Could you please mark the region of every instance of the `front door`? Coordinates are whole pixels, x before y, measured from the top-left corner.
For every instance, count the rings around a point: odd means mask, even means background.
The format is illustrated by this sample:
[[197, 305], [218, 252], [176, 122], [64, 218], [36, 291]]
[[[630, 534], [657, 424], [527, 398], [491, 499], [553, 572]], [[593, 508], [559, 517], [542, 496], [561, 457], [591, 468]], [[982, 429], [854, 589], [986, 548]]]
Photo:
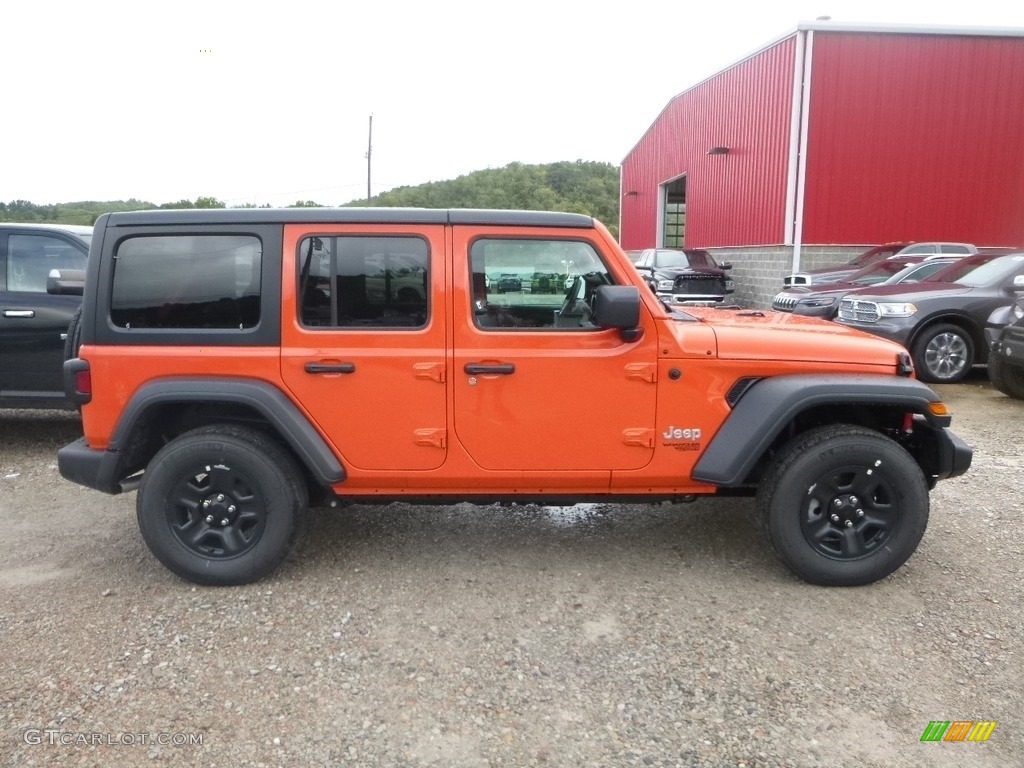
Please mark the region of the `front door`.
[[62, 368], [65, 335], [73, 315], [81, 302], [81, 296], [47, 294], [47, 277], [51, 270], [84, 270], [86, 261], [85, 244], [75, 244], [57, 235], [0, 233], [0, 237], [7, 237], [6, 248], [0, 247], [2, 274], [0, 278], [0, 363], [0, 400], [16, 406], [21, 403], [58, 404], [64, 401]]
[[651, 318], [642, 309], [643, 338], [626, 342], [618, 330], [597, 328], [590, 320], [593, 291], [601, 285], [626, 282], [600, 255], [600, 245], [570, 231], [560, 236], [546, 229], [509, 233], [497, 227], [490, 231], [455, 229], [453, 241], [454, 350], [453, 387], [456, 435], [474, 461], [487, 470], [536, 472], [629, 470], [644, 467], [653, 456], [656, 390], [656, 341]]
[[332, 226], [288, 225], [285, 229], [285, 283], [282, 328], [282, 373], [284, 382], [320, 428], [348, 468], [358, 470], [429, 470], [442, 466], [447, 452], [444, 231], [443, 226]]

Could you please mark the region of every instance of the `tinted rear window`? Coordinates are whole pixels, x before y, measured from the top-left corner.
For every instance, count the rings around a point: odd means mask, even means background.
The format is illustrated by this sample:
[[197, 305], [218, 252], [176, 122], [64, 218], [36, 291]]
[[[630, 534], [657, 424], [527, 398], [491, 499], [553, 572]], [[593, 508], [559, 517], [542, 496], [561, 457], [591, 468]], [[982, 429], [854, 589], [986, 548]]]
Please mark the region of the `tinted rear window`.
[[262, 247], [258, 238], [248, 235], [173, 235], [129, 238], [120, 244], [115, 255], [111, 307], [111, 321], [120, 328], [241, 329], [256, 327], [260, 316], [260, 287]]

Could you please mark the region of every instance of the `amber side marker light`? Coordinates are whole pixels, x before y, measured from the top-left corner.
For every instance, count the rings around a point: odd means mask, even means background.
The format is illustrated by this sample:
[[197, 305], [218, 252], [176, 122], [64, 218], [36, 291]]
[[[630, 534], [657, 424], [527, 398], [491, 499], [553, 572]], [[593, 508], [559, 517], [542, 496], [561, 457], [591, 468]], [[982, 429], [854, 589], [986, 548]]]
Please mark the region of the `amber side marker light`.
[[938, 416], [946, 416], [951, 414], [947, 406], [942, 402], [929, 402], [928, 407], [929, 411]]

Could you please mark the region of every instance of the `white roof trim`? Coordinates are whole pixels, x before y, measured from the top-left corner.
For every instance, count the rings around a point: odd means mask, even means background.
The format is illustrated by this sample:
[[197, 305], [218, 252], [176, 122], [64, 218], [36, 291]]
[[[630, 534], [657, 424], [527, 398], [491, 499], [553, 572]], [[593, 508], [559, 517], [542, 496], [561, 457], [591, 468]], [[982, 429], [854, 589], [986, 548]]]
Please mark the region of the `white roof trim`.
[[1016, 27], [981, 27], [946, 25], [888, 24], [830, 21], [800, 21], [795, 31], [840, 32], [898, 34], [926, 34], [960, 36], [983, 36], [1024, 37], [1024, 28]]
[[1024, 28], [1016, 27], [975, 27], [932, 25], [886, 24], [822, 21], [800, 21], [796, 28], [774, 38], [763, 45], [723, 67], [713, 74], [693, 84], [671, 97], [641, 136], [634, 144], [620, 163], [620, 166], [629, 158], [675, 101], [682, 96], [707, 82], [713, 80], [733, 68], [790, 38], [802, 32], [876, 33], [887, 34], [925, 34], [959, 36], [979, 36], [1024, 37]]

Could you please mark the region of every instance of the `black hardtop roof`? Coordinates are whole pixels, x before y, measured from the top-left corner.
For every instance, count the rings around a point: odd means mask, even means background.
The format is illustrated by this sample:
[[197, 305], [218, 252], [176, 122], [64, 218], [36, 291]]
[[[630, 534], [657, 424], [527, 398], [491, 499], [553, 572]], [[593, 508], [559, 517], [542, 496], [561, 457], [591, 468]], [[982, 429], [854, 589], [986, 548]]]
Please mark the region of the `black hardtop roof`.
[[159, 225], [316, 223], [320, 224], [351, 223], [382, 224], [437, 224], [504, 225], [550, 227], [593, 228], [594, 218], [583, 214], [562, 212], [487, 209], [369, 208], [248, 208], [152, 210], [108, 213], [100, 217], [96, 225], [109, 227]]

